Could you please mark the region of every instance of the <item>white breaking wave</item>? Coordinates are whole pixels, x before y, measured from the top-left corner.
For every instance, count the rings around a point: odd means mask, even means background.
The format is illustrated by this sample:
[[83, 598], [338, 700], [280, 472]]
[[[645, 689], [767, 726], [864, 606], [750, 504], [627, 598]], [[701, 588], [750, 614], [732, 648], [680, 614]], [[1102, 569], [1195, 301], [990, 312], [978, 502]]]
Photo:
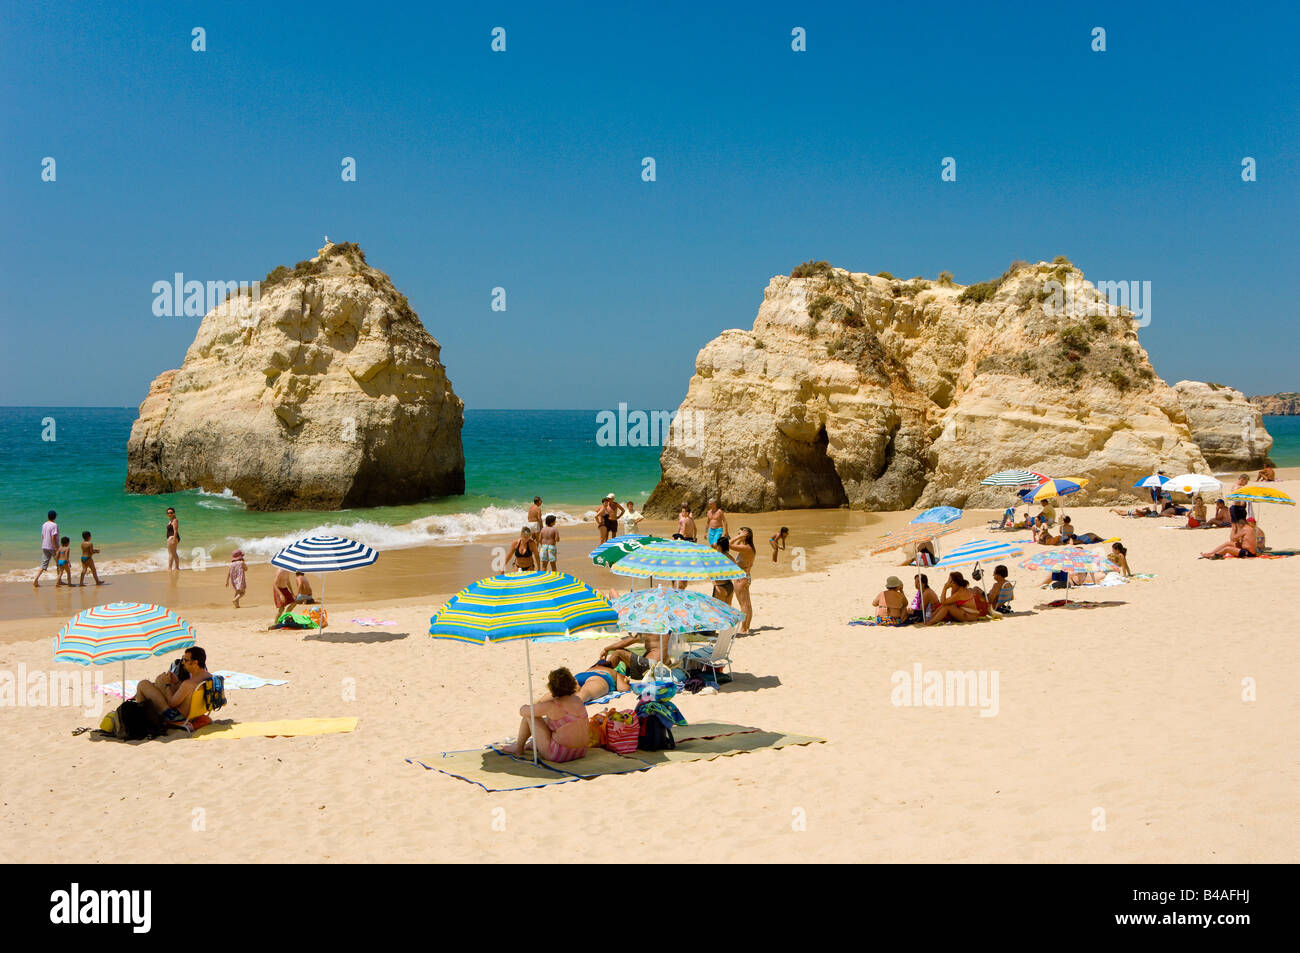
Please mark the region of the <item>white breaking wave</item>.
[[[457, 513], [424, 517], [406, 524], [390, 525], [364, 520], [347, 523], [333, 522], [283, 534], [253, 538], [226, 536], [231, 549], [243, 549], [246, 563], [264, 563], [285, 547], [309, 535], [336, 535], [355, 540], [380, 551], [429, 545], [474, 542], [477, 537], [517, 533], [526, 522], [527, 509], [489, 506], [476, 513]], [[161, 548], [134, 556], [109, 559], [97, 558], [96, 564], [101, 576], [143, 572], [166, 571], [167, 551]], [[217, 545], [189, 547], [183, 544], [179, 554], [183, 570], [200, 568], [206, 560], [207, 569], [224, 569], [226, 565], [224, 552], [219, 563], [214, 556]], [[30, 581], [38, 568], [34, 563], [31, 568], [14, 570], [0, 574], [1, 582]], [[559, 526], [580, 525], [584, 519], [553, 509]], [[205, 495], [237, 499], [222, 493]], [[80, 567], [74, 563], [74, 573], [79, 575]], [[53, 562], [48, 575], [53, 576]], [[195, 550], [203, 549], [202, 557]]]
[[[228, 537], [234, 546], [244, 551], [246, 562], [266, 562], [284, 547], [306, 536], [317, 535], [336, 535], [355, 540], [380, 551], [434, 544], [473, 542], [477, 537], [517, 533], [526, 522], [527, 509], [489, 506], [476, 513], [460, 513], [423, 517], [406, 524], [391, 525], [362, 520], [347, 524], [331, 523], [292, 533], [256, 538]], [[581, 520], [561, 511], [554, 511], [559, 525], [577, 525]]]

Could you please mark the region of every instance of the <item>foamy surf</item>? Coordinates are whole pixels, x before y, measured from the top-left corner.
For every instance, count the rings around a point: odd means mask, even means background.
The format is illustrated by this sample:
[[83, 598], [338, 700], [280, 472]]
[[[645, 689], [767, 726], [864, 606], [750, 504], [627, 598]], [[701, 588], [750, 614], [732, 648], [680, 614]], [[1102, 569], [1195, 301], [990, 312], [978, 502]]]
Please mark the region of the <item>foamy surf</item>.
[[[260, 537], [226, 536], [224, 544], [214, 543], [203, 547], [182, 545], [179, 555], [183, 570], [213, 568], [218, 561], [224, 565], [230, 551], [243, 549], [246, 563], [265, 563], [286, 546], [309, 535], [334, 535], [356, 540], [379, 551], [442, 544], [473, 543], [479, 536], [497, 536], [517, 533], [526, 522], [527, 509], [489, 506], [476, 513], [456, 513], [422, 517], [405, 524], [392, 525], [366, 520], [324, 523], [302, 530]], [[95, 560], [101, 576], [165, 570], [167, 565], [166, 549], [157, 549], [131, 557]], [[37, 566], [26, 569], [13, 570], [0, 575], [0, 582], [31, 581]], [[579, 525], [583, 519], [555, 509], [558, 526]], [[73, 568], [79, 575], [79, 565]]]

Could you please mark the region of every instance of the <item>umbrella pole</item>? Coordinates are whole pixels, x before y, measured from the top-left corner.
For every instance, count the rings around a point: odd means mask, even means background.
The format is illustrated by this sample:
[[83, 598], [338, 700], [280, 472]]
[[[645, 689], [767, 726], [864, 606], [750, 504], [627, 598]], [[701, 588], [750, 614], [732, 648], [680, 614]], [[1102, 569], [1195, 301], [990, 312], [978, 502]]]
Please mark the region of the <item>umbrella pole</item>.
[[525, 639], [527, 678], [531, 730], [533, 745], [533, 762], [536, 767], [538, 760], [538, 743], [536, 733], [536, 722], [532, 681], [531, 676], [531, 660], [530, 645], [531, 639]]

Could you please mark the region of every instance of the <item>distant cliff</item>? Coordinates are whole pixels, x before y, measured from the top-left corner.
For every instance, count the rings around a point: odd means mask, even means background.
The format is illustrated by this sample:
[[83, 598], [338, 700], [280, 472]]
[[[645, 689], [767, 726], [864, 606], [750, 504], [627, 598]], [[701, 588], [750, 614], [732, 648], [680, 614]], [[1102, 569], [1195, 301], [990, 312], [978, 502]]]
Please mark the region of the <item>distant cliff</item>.
[[196, 487], [218, 492], [228, 487], [253, 510], [322, 509], [416, 502], [433, 495], [460, 494], [464, 490], [463, 403], [453, 392], [440, 359], [440, 347], [387, 275], [368, 265], [358, 245], [327, 243], [315, 258], [273, 270], [260, 285], [260, 298], [239, 292], [204, 316], [180, 369], [163, 372], [152, 384], [129, 436], [126, 490], [143, 493], [171, 492]]
[[1178, 394], [1156, 375], [1126, 309], [1108, 309], [1103, 295], [1065, 258], [1053, 262], [1015, 263], [999, 278], [963, 288], [945, 274], [940, 281], [854, 273], [816, 261], [770, 280], [751, 330], [726, 330], [701, 350], [680, 412], [695, 423], [696, 440], [667, 444], [661, 455], [662, 478], [646, 508], [659, 516], [716, 495], [726, 508], [740, 510], [847, 505], [886, 510], [938, 504], [990, 507], [1006, 505], [1008, 490], [980, 485], [982, 478], [1004, 468], [1027, 468], [1063, 477], [1088, 476], [1090, 503], [1136, 498], [1132, 485], [1141, 474], [1210, 470]]
[[1264, 427], [1261, 410], [1236, 389], [1215, 383], [1181, 381], [1174, 385], [1184, 409], [1194, 438], [1212, 469], [1253, 469], [1270, 463], [1268, 455], [1274, 440]]
[[1262, 414], [1286, 416], [1300, 415], [1300, 393], [1288, 392], [1271, 395], [1250, 397], [1250, 401], [1258, 406]]

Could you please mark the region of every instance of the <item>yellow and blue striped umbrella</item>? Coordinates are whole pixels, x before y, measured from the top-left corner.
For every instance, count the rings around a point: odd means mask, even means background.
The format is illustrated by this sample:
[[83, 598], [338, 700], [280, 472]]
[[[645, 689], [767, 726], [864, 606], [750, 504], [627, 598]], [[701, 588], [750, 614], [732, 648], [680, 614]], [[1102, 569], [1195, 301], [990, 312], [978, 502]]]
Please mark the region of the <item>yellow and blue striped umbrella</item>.
[[83, 611], [62, 626], [55, 641], [54, 658], [56, 662], [70, 662], [83, 665], [99, 665], [136, 659], [142, 659], [188, 648], [196, 642], [196, 633], [192, 626], [164, 607], [153, 604], [116, 602], [97, 606]]
[[1032, 493], [1025, 497], [1027, 502], [1041, 502], [1047, 499], [1068, 495], [1079, 491], [1090, 482], [1087, 478], [1079, 478], [1075, 480], [1065, 479], [1049, 479], [1035, 488]]
[[703, 544], [682, 540], [661, 540], [646, 545], [622, 558], [610, 568], [614, 574], [638, 578], [655, 578], [667, 581], [714, 581], [746, 578], [746, 572], [727, 556]]
[[1278, 489], [1254, 485], [1249, 485], [1233, 492], [1227, 496], [1227, 500], [1250, 503], [1270, 503], [1295, 506], [1295, 502], [1289, 495]]
[[604, 597], [570, 574], [550, 571], [505, 574], [484, 578], [468, 586], [455, 596], [431, 618], [429, 634], [434, 637], [474, 643], [498, 642], [558, 635], [618, 626], [619, 616]]

